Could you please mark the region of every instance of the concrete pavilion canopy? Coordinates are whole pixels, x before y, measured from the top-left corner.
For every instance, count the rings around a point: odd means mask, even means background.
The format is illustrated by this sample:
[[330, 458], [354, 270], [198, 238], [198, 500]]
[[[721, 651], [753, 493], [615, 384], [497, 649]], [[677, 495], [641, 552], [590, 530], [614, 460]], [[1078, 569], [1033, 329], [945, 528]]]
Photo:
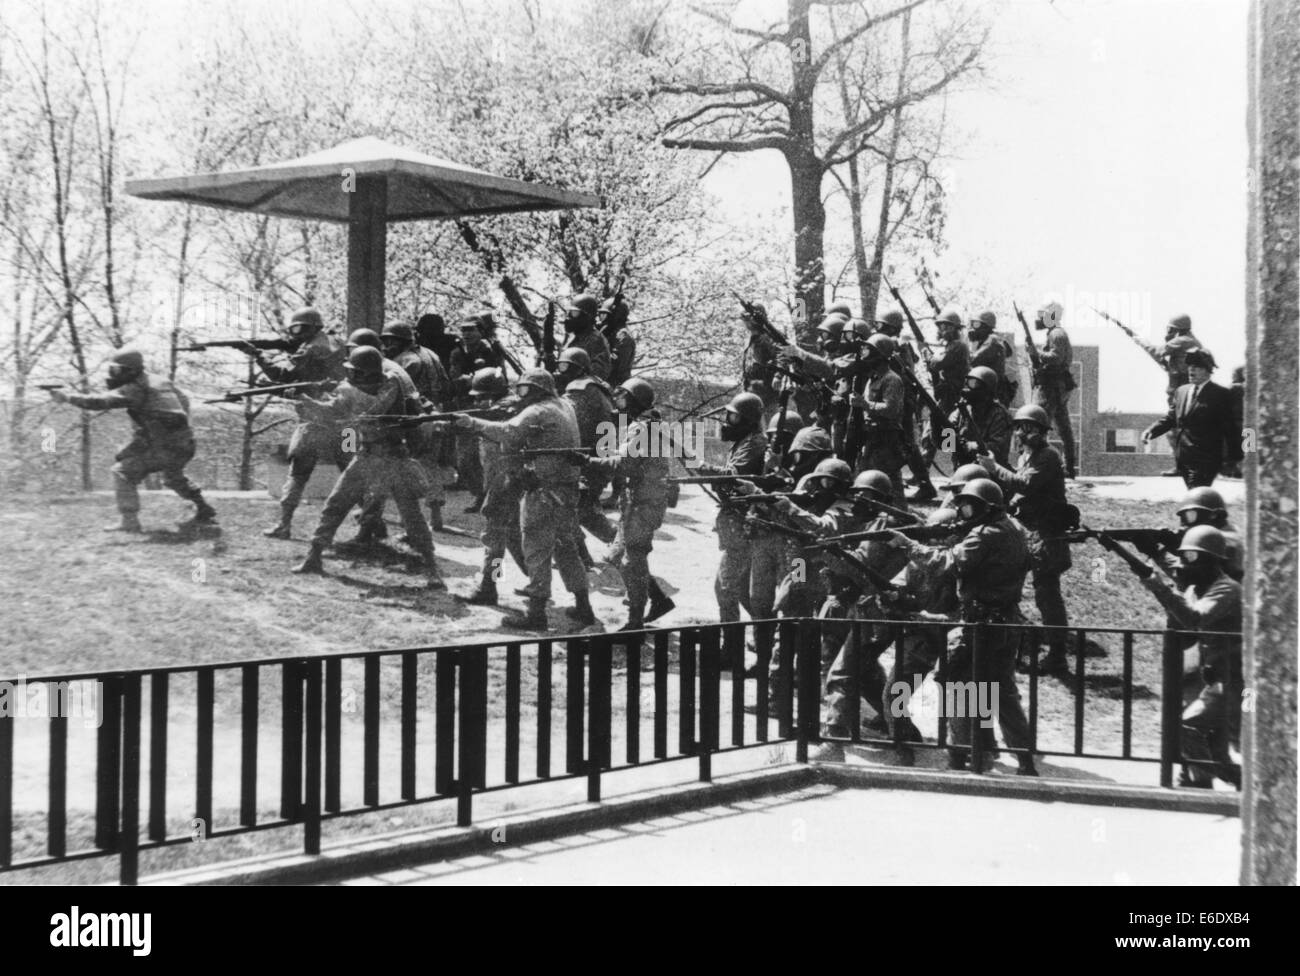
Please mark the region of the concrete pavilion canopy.
[[243, 170], [125, 182], [125, 191], [132, 196], [292, 218], [345, 223], [349, 226], [348, 265], [348, 329], [382, 329], [385, 292], [386, 230], [388, 222], [443, 219], [532, 211], [560, 210], [599, 206], [597, 197], [542, 184], [510, 179], [401, 147], [372, 136], [347, 141], [314, 154]]

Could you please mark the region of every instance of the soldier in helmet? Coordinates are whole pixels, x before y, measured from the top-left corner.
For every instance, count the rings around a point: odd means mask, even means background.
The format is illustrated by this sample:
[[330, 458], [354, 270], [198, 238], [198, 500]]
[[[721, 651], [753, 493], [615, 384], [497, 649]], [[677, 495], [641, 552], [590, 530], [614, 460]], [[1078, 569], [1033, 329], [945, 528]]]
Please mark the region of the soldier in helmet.
[[[590, 359], [585, 349], [572, 345], [561, 352], [556, 373], [557, 385], [563, 398], [573, 407], [578, 424], [580, 441], [584, 447], [598, 445], [602, 434], [616, 420], [612, 392], [606, 384], [590, 373]], [[607, 479], [596, 469], [585, 469], [581, 475], [577, 533], [575, 543], [585, 566], [591, 568], [593, 563], [580, 529], [586, 529], [607, 546], [615, 541], [618, 528], [605, 517], [598, 501], [607, 484]]]
[[1173, 623], [1180, 629], [1200, 632], [1199, 649], [1203, 686], [1198, 696], [1183, 710], [1181, 743], [1183, 760], [1203, 764], [1184, 767], [1181, 784], [1210, 789], [1216, 776], [1240, 788], [1240, 767], [1233, 763], [1228, 749], [1229, 742], [1239, 741], [1243, 688], [1241, 645], [1241, 586], [1225, 572], [1228, 551], [1223, 534], [1211, 525], [1194, 525], [1185, 532], [1179, 546], [1180, 571], [1179, 580], [1182, 590], [1173, 589], [1150, 568], [1139, 574], [1142, 582], [1168, 612]]
[[[1181, 314], [1171, 319], [1167, 327], [1163, 344], [1152, 343], [1137, 334], [1133, 334], [1134, 341], [1163, 366], [1167, 374], [1167, 406], [1172, 409], [1176, 390], [1189, 382], [1187, 355], [1204, 347], [1192, 333], [1192, 323], [1189, 316]], [[1175, 438], [1171, 433], [1170, 438], [1171, 447], [1176, 447]], [[1177, 476], [1177, 469], [1166, 474]]]
[[1025, 405], [1016, 412], [1013, 423], [1020, 450], [1015, 471], [1000, 464], [990, 455], [980, 455], [979, 462], [1003, 491], [1015, 495], [1010, 509], [1026, 530], [1032, 561], [1032, 577], [1035, 600], [1043, 625], [1056, 629], [1049, 632], [1049, 653], [1039, 667], [1046, 673], [1069, 673], [1065, 630], [1068, 620], [1060, 584], [1061, 575], [1072, 566], [1069, 544], [1061, 536], [1070, 528], [1071, 514], [1066, 498], [1065, 472], [1060, 453], [1046, 442], [1050, 423], [1045, 411], [1039, 405]]
[[[449, 376], [434, 353], [417, 343], [414, 329], [406, 322], [393, 322], [385, 325], [381, 340], [386, 358], [403, 368], [411, 379], [425, 409], [429, 411], [441, 411], [454, 397]], [[428, 501], [431, 527], [437, 532], [443, 529], [442, 509], [445, 502], [445, 487], [451, 473], [440, 461], [444, 455], [444, 433], [435, 424], [424, 424], [407, 435], [414, 455], [424, 469], [429, 487]]]
[[1013, 402], [1018, 385], [1013, 368], [1014, 351], [1007, 340], [993, 333], [998, 319], [993, 311], [986, 310], [970, 321], [968, 329], [968, 343], [970, 347], [970, 364], [972, 369], [982, 366], [992, 369], [997, 379], [995, 397], [1005, 408]]
[[[297, 344], [286, 367], [268, 362], [260, 349], [252, 353], [263, 374], [274, 384], [304, 382], [319, 383], [318, 391], [325, 392], [344, 377], [345, 350], [336, 339], [324, 332], [324, 324], [319, 310], [306, 306], [292, 313], [287, 331], [290, 340]], [[291, 436], [288, 452], [289, 472], [280, 494], [280, 518], [277, 524], [265, 530], [264, 535], [273, 538], [290, 539], [292, 519], [315, 467], [322, 460], [334, 463], [340, 472], [347, 467], [350, 457], [342, 449], [338, 432], [328, 425], [309, 421], [302, 408], [297, 407], [298, 423]]]
[[[460, 409], [466, 405], [473, 375], [480, 370], [486, 368], [503, 369], [502, 356], [483, 335], [484, 321], [481, 313], [471, 313], [462, 317], [459, 330], [459, 344], [452, 352], [449, 373], [456, 395], [455, 408]], [[467, 514], [480, 511], [483, 500], [483, 479], [479, 461], [478, 446], [472, 438], [456, 437], [456, 465], [459, 486], [472, 494], [472, 502], [466, 509]]]
[[653, 413], [654, 389], [646, 380], [634, 376], [615, 390], [615, 404], [620, 414], [627, 418], [626, 437], [616, 454], [589, 459], [588, 466], [608, 476], [623, 475], [625, 482], [620, 501], [620, 519], [615, 546], [619, 569], [625, 585], [629, 610], [627, 623], [620, 630], [638, 630], [672, 610], [675, 604], [662, 590], [651, 574], [648, 562], [655, 532], [662, 524], [671, 495], [671, 487], [667, 482], [670, 459], [657, 416]]
[[293, 572], [324, 574], [323, 555], [349, 511], [371, 495], [391, 496], [398, 507], [410, 546], [420, 555], [429, 589], [445, 589], [437, 568], [432, 537], [419, 505], [428, 490], [421, 465], [411, 457], [404, 430], [389, 419], [393, 415], [417, 416], [420, 410], [418, 395], [405, 370], [385, 360], [379, 350], [361, 343], [349, 352], [348, 379], [330, 396], [319, 399], [303, 397], [307, 413], [354, 433], [359, 442], [355, 456], [335, 483], [312, 538], [308, 556]]
[[628, 327], [629, 308], [621, 292], [601, 304], [599, 327], [609, 347], [611, 364], [607, 381], [611, 387], [619, 386], [631, 377], [636, 358], [637, 345], [635, 337]]
[[611, 372], [611, 359], [609, 346], [605, 337], [597, 327], [599, 303], [593, 295], [581, 294], [574, 297], [566, 311], [564, 325], [567, 335], [564, 348], [580, 348], [586, 351], [590, 361], [589, 373], [604, 382]]
[[939, 338], [945, 349], [929, 363], [933, 396], [939, 408], [938, 414], [931, 411], [923, 440], [925, 468], [933, 462], [943, 438], [943, 431], [948, 429], [948, 418], [955, 407], [970, 368], [970, 348], [962, 338], [963, 321], [960, 311], [951, 307], [942, 311], [935, 320]]
[[[520, 520], [523, 491], [520, 475], [522, 466], [517, 456], [505, 455], [501, 444], [489, 438], [478, 438], [485, 492], [482, 508], [483, 526], [480, 537], [484, 547], [483, 567], [479, 585], [464, 601], [473, 605], [495, 606], [498, 601], [497, 586], [507, 553], [513, 558], [520, 571], [528, 576], [529, 570], [524, 552]], [[505, 377], [500, 370], [487, 368], [476, 372], [471, 383], [471, 404], [477, 407], [494, 407], [517, 411], [521, 405], [517, 398], [509, 393]]]
[[1176, 390], [1173, 402], [1167, 416], [1143, 433], [1143, 441], [1147, 442], [1166, 432], [1174, 432], [1176, 468], [1188, 487], [1211, 486], [1225, 466], [1239, 464], [1244, 455], [1240, 428], [1235, 425], [1231, 393], [1210, 379], [1216, 364], [1209, 350], [1199, 349], [1187, 354], [1186, 359], [1190, 381]]
[[[930, 479], [929, 468], [918, 440], [918, 424], [921, 420], [921, 405], [915, 388], [910, 380], [905, 380], [902, 423], [903, 437], [901, 444], [905, 463], [909, 470], [912, 483], [918, 487], [917, 500], [935, 499], [937, 493]], [[891, 361], [891, 369], [902, 378], [914, 375], [919, 358], [914, 346], [901, 335], [905, 320], [902, 311], [891, 310], [876, 321], [877, 332], [890, 338], [894, 344], [895, 351]]]
[[981, 440], [999, 464], [1007, 466], [1012, 435], [1012, 417], [997, 398], [998, 376], [992, 368], [982, 365], [973, 367], [966, 378], [962, 398], [967, 410], [955, 412], [950, 419], [957, 436], [953, 461], [959, 465], [973, 462], [980, 450]]
[[454, 423], [458, 431], [496, 441], [503, 447], [503, 459], [511, 463], [521, 462], [516, 477], [523, 490], [521, 513], [522, 546], [529, 577], [526, 612], [502, 618], [505, 626], [542, 631], [549, 629], [546, 608], [550, 592], [553, 561], [565, 586], [574, 597], [575, 606], [566, 612], [574, 622], [584, 627], [596, 622], [590, 603], [587, 577], [575, 545], [580, 470], [573, 457], [546, 455], [524, 460], [517, 453], [525, 448], [581, 448], [577, 420], [571, 405], [557, 396], [553, 377], [543, 369], [526, 370], [516, 381], [515, 392], [522, 406], [516, 416], [501, 422], [460, 415]]
[[48, 390], [52, 399], [85, 410], [126, 409], [133, 425], [133, 439], [118, 452], [112, 470], [120, 519], [117, 524], [106, 527], [106, 531], [140, 533], [138, 484], [150, 473], [161, 472], [164, 485], [196, 506], [196, 514], [181, 527], [191, 529], [215, 525], [216, 512], [204, 499], [200, 489], [185, 476], [184, 467], [195, 455], [195, 442], [189, 420], [189, 400], [170, 380], [147, 373], [141, 352], [120, 348], [111, 358], [106, 381], [107, 393], [103, 395], [66, 394], [57, 389]]
[[[958, 492], [957, 501], [965, 535], [952, 547], [928, 547], [895, 532], [891, 544], [907, 553], [912, 560], [939, 560], [956, 579], [964, 624], [1013, 623], [1019, 620], [1018, 605], [1030, 564], [1029, 547], [1020, 526], [1006, 514], [1003, 492], [989, 479], [972, 479]], [[1027, 751], [1031, 746], [1028, 720], [1021, 705], [1015, 672], [1017, 637], [1011, 628], [986, 626], [978, 636], [973, 628], [964, 626], [961, 641], [951, 654], [943, 680], [949, 682], [993, 681], [998, 699], [997, 720], [1008, 748]], [[966, 769], [976, 719], [968, 715], [951, 717], [952, 745], [949, 751], [949, 768]], [[1031, 751], [1017, 753], [1019, 775], [1038, 776]], [[980, 716], [980, 733], [990, 751], [994, 745], [990, 716]], [[975, 675], [973, 641], [979, 639], [986, 673]]]
[[845, 299], [837, 299], [828, 306], [826, 310], [826, 315], [837, 315], [841, 316], [847, 321], [852, 321], [854, 317], [851, 305]]
[[[724, 488], [718, 488], [720, 504], [714, 527], [721, 555], [714, 586], [721, 622], [739, 621], [741, 606], [756, 620], [771, 617], [771, 602], [775, 580], [771, 587], [756, 585], [751, 571], [754, 565], [752, 537], [746, 530], [745, 509], [729, 503], [730, 493]], [[737, 395], [727, 404], [721, 428], [721, 439], [730, 444], [727, 463], [723, 466], [699, 465], [697, 473], [703, 475], [759, 475], [763, 473], [767, 442], [762, 427], [762, 401], [754, 394], [746, 392]]]
[[849, 459], [851, 465], [884, 472], [889, 478], [896, 491], [893, 504], [905, 507], [902, 485], [901, 469], [906, 459], [903, 425], [905, 415], [903, 380], [889, 367], [895, 346], [891, 338], [882, 334], [874, 334], [867, 339], [863, 348], [863, 365], [865, 384], [850, 402], [853, 407], [862, 411], [864, 431], [861, 457]]
[[785, 469], [789, 450], [794, 438], [805, 426], [804, 418], [791, 406], [783, 413], [779, 410], [771, 416], [766, 428], [767, 449], [764, 464], [763, 473], [773, 473]]
[[1069, 336], [1061, 324], [1063, 309], [1059, 303], [1051, 302], [1038, 309], [1035, 318], [1035, 330], [1045, 330], [1039, 354], [1041, 371], [1034, 379], [1034, 402], [1043, 409], [1061, 439], [1064, 451], [1065, 474], [1068, 479], [1075, 479], [1077, 453], [1068, 408], [1069, 395], [1076, 385], [1071, 372], [1072, 348]]
[[450, 378], [451, 355], [457, 344], [457, 338], [447, 333], [445, 319], [437, 313], [426, 313], [418, 319], [415, 330], [417, 339], [421, 346], [435, 354]]

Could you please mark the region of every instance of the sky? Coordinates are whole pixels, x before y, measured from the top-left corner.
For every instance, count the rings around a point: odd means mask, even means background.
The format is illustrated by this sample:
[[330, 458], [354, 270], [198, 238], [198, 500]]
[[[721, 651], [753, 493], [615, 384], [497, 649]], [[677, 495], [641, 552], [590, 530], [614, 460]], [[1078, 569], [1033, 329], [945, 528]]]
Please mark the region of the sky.
[[[1247, 2], [1236, 0], [995, 0], [990, 83], [980, 90], [959, 93], [950, 101], [950, 116], [961, 131], [960, 156], [944, 166], [950, 206], [947, 251], [933, 264], [955, 280], [969, 267], [981, 268], [993, 293], [1011, 290], [1030, 308], [1054, 297], [1065, 305], [1064, 323], [1076, 345], [1097, 345], [1101, 356], [1100, 407], [1128, 411], [1164, 410], [1164, 374], [1128, 338], [1086, 308], [1095, 303], [1156, 341], [1173, 315], [1190, 314], [1194, 331], [1221, 364], [1214, 378], [1227, 385], [1233, 367], [1244, 363], [1245, 249], [1248, 173], [1246, 62]], [[788, 206], [788, 177], [781, 157], [769, 152], [735, 158], [711, 173], [707, 184], [730, 219], [789, 232], [770, 208], [755, 208], [756, 197]], [[995, 310], [1006, 323], [1015, 324], [1010, 308]]]

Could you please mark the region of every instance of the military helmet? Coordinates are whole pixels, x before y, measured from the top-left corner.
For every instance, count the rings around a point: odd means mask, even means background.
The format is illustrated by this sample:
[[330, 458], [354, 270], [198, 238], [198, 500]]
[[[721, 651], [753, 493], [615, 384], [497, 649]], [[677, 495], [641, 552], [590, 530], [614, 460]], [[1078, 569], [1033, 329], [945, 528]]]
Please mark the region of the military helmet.
[[866, 341], [866, 348], [875, 352], [885, 359], [889, 359], [894, 353], [896, 349], [896, 345], [893, 339], [889, 336], [882, 333], [874, 333]]
[[857, 338], [864, 340], [869, 339], [874, 333], [872, 325], [864, 319], [854, 318], [849, 320], [846, 328]]
[[564, 349], [559, 356], [558, 365], [570, 364], [583, 374], [590, 373], [591, 365], [590, 357], [586, 350], [580, 347], [572, 346]]
[[1215, 527], [1206, 525], [1196, 525], [1188, 529], [1183, 535], [1178, 547], [1180, 554], [1187, 552], [1205, 553], [1222, 561], [1227, 558], [1227, 544], [1223, 533]]
[[852, 319], [853, 315], [851, 306], [846, 300], [838, 299], [831, 304], [826, 310], [826, 315], [837, 314], [841, 314], [847, 319]]
[[648, 381], [639, 377], [632, 377], [622, 383], [617, 389], [625, 393], [643, 410], [648, 410], [653, 406], [655, 399], [654, 389]]
[[945, 490], [955, 490], [976, 479], [987, 479], [988, 475], [985, 469], [979, 464], [972, 463], [963, 465], [955, 469], [947, 482], [939, 486]]
[[1045, 410], [1037, 404], [1028, 404], [1019, 408], [1014, 415], [1013, 424], [1018, 424], [1024, 422], [1030, 422], [1040, 427], [1043, 431], [1047, 431], [1051, 425]]
[[1219, 492], [1211, 487], [1205, 486], [1191, 489], [1183, 498], [1176, 513], [1180, 515], [1184, 512], [1198, 510], [1213, 514], [1221, 513], [1226, 511], [1226, 505], [1222, 496]]
[[935, 320], [937, 325], [949, 325], [954, 326], [960, 329], [963, 325], [963, 318], [959, 309], [954, 306], [946, 306], [937, 316]]
[[505, 377], [499, 369], [488, 367], [475, 371], [471, 379], [470, 388], [471, 394], [475, 396], [489, 396], [493, 398], [504, 396], [508, 389]]
[[379, 335], [372, 330], [363, 328], [355, 330], [349, 335], [347, 343], [347, 348], [351, 350], [357, 347], [370, 347], [378, 350], [381, 346], [381, 341]]
[[970, 370], [966, 378], [967, 383], [973, 381], [983, 386], [987, 392], [992, 393], [996, 391], [998, 384], [998, 377], [994, 370], [986, 366], [976, 366]]
[[725, 409], [728, 413], [735, 412], [743, 421], [756, 425], [762, 422], [763, 404], [761, 398], [752, 393], [744, 392], [736, 395], [727, 405]]
[[1172, 318], [1169, 324], [1171, 328], [1180, 333], [1185, 333], [1190, 332], [1192, 325], [1190, 317], [1185, 314], [1181, 314]]
[[977, 326], [986, 327], [991, 330], [996, 326], [997, 319], [995, 313], [989, 309], [981, 312], [978, 316], [971, 321], [971, 329]]
[[383, 356], [379, 350], [367, 344], [368, 345], [358, 345], [349, 351], [347, 365], [351, 370], [359, 374], [376, 375], [382, 374], [383, 364]]
[[396, 321], [385, 325], [381, 335], [381, 339], [391, 338], [406, 342], [413, 342], [415, 339], [415, 333], [413, 328], [409, 323], [402, 321]]
[[533, 368], [524, 371], [515, 382], [515, 387], [526, 386], [531, 387], [551, 396], [555, 396], [556, 390], [553, 376], [543, 368]]
[[138, 350], [130, 348], [120, 348], [112, 357], [110, 361], [112, 365], [120, 367], [124, 370], [142, 371], [144, 367], [143, 354]]
[[791, 433], [796, 433], [805, 427], [805, 422], [801, 415], [794, 409], [786, 411], [783, 422], [780, 410], [774, 413], [767, 424], [766, 433], [770, 436], [775, 435], [782, 428]]
[[848, 323], [848, 319], [842, 316], [836, 315], [827, 315], [817, 327], [815, 331], [833, 336], [840, 336]]
[[869, 469], [861, 472], [855, 477], [852, 486], [852, 492], [869, 494], [872, 499], [879, 501], [885, 501], [892, 497], [894, 492], [894, 486], [892, 480], [888, 474], [879, 470]]
[[985, 478], [974, 478], [967, 482], [957, 494], [956, 499], [969, 498], [980, 501], [988, 508], [1001, 507], [1004, 503], [1004, 497], [1001, 489], [992, 479]]
[[315, 334], [323, 330], [324, 324], [322, 315], [315, 307], [305, 306], [292, 313], [287, 328], [289, 334], [296, 337]]
[[1064, 309], [1062, 305], [1058, 302], [1053, 301], [1045, 304], [1038, 309], [1036, 313], [1036, 320], [1049, 328], [1060, 325]]
[[896, 335], [901, 332], [905, 320], [903, 315], [900, 311], [892, 310], [877, 319], [877, 324], [881, 329], [886, 331], [892, 335]]
[[790, 452], [833, 453], [833, 446], [828, 432], [819, 426], [811, 425], [804, 427], [797, 432], [790, 446]]
[[844, 490], [849, 488], [853, 477], [852, 470], [846, 462], [838, 458], [833, 457], [824, 459], [818, 463], [813, 472], [813, 477], [817, 479], [828, 479], [833, 482], [838, 490]]
[[569, 307], [570, 309], [578, 312], [585, 316], [589, 316], [594, 317], [599, 310], [600, 305], [595, 296], [585, 293], [570, 298]]

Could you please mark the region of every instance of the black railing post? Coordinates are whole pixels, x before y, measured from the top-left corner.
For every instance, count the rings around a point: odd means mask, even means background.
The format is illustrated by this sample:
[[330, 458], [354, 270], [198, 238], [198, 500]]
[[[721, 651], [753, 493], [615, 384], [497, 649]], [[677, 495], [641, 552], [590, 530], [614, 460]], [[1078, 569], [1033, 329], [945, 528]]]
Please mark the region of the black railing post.
[[797, 673], [798, 703], [796, 730], [796, 762], [808, 763], [810, 741], [817, 738], [820, 715], [820, 621], [812, 618], [801, 618], [797, 624], [795, 657], [795, 668]]
[[701, 782], [712, 782], [712, 753], [717, 750], [719, 743], [719, 702], [720, 688], [719, 635], [716, 627], [711, 627], [704, 632], [700, 645], [700, 715], [699, 778]]
[[653, 754], [656, 759], [666, 758], [668, 754], [668, 654], [670, 635], [668, 631], [661, 630], [654, 634], [653, 665], [654, 669], [653, 684], [654, 711], [653, 718]]
[[210, 836], [213, 824], [213, 771], [214, 729], [214, 669], [202, 667], [196, 674], [196, 741], [195, 818], [202, 822], [203, 837]]
[[120, 854], [120, 884], [135, 885], [138, 879], [138, 857], [140, 810], [141, 678], [139, 673], [125, 677], [120, 686], [123, 697], [121, 792], [121, 815], [118, 843]]
[[240, 825], [250, 827], [257, 823], [257, 800], [258, 776], [260, 665], [250, 664], [241, 668], [241, 756]]
[[168, 704], [168, 675], [165, 671], [150, 675], [150, 726], [149, 805], [148, 836], [151, 841], [161, 841], [166, 839], [166, 795]]
[[417, 654], [411, 650], [402, 654], [401, 661], [401, 735], [400, 758], [400, 795], [402, 800], [409, 801], [416, 798], [416, 766], [418, 705], [418, 685]]
[[964, 717], [963, 721], [967, 728], [971, 740], [970, 769], [977, 774], [984, 774], [984, 744], [983, 727], [978, 715], [981, 691], [987, 687], [987, 672], [985, 659], [986, 635], [986, 623], [978, 622], [968, 626], [966, 633], [970, 644], [971, 669], [970, 674], [974, 688], [974, 702], [969, 697], [960, 705], [963, 710], [974, 710], [977, 715]]
[[776, 625], [764, 622], [752, 625], [757, 660], [755, 667], [757, 676], [755, 685], [756, 707], [756, 739], [760, 742], [767, 742], [769, 737], [769, 672]]
[[472, 798], [474, 789], [486, 786], [487, 684], [488, 656], [486, 648], [463, 649], [459, 654], [459, 733], [457, 826], [467, 827], [472, 824]]
[[455, 765], [456, 751], [456, 703], [459, 668], [459, 652], [448, 649], [437, 651], [435, 669], [435, 794], [450, 795], [456, 787]]
[[679, 635], [679, 705], [678, 714], [679, 736], [679, 752], [683, 755], [696, 755], [698, 746], [696, 715], [697, 709], [696, 687], [697, 667], [697, 649], [699, 642], [700, 631], [695, 628], [682, 630]]
[[363, 739], [363, 803], [367, 806], [377, 806], [380, 801], [380, 770], [379, 757], [381, 709], [380, 686], [380, 660], [377, 655], [371, 654], [364, 658], [363, 673], [364, 728]]
[[300, 668], [297, 661], [287, 661], [281, 664], [282, 695], [281, 712], [281, 785], [280, 817], [286, 820], [296, 821], [300, 813], [302, 769], [302, 688]]
[[121, 771], [121, 688], [117, 676], [109, 675], [101, 683], [103, 702], [102, 722], [97, 735], [97, 772], [95, 845], [104, 851], [116, 850], [120, 812], [119, 795]]
[[1181, 644], [1172, 632], [1166, 631], [1162, 638], [1161, 744], [1160, 785], [1165, 788], [1173, 788], [1173, 768], [1179, 757], [1181, 725], [1183, 670], [1183, 656]]
[[744, 662], [745, 632], [742, 626], [734, 624], [726, 627], [723, 633], [723, 660], [728, 662], [731, 684], [731, 746], [743, 746], [744, 742], [745, 667]]
[[589, 802], [598, 802], [601, 798], [601, 770], [610, 765], [611, 712], [612, 644], [605, 636], [582, 641], [582, 646], [588, 662], [588, 686], [589, 696], [587, 720], [587, 798]]
[[782, 739], [790, 739], [794, 734], [794, 712], [795, 664], [805, 623], [784, 617], [777, 625], [778, 637], [777, 652], [779, 656], [776, 677], [778, 736]]
[[8, 867], [12, 863], [13, 793], [14, 724], [16, 720], [12, 715], [0, 717], [0, 868]]
[[552, 641], [545, 640], [538, 643], [537, 686], [537, 721], [536, 776], [541, 779], [548, 779], [551, 773], [552, 693]]
[[304, 661], [303, 666], [306, 672], [305, 693], [305, 784], [303, 802], [304, 832], [304, 850], [307, 855], [318, 855], [321, 849], [322, 765], [322, 737], [323, 727], [322, 704], [322, 661], [318, 658]]
[[583, 772], [584, 728], [586, 710], [584, 684], [584, 659], [585, 641], [574, 638], [566, 642], [565, 655], [566, 698], [565, 705], [566, 753], [565, 769], [567, 774], [577, 774]]

